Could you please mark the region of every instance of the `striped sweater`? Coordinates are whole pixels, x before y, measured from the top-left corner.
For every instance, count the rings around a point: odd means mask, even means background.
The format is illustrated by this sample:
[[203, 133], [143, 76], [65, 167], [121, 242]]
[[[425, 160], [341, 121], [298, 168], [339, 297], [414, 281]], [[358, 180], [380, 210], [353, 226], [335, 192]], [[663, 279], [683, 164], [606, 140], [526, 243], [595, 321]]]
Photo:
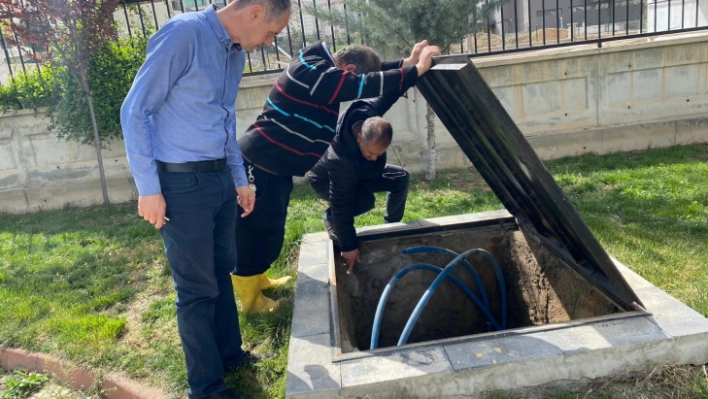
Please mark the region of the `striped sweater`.
[[402, 67], [402, 60], [382, 62], [381, 71], [362, 75], [337, 69], [329, 51], [320, 41], [296, 52], [286, 70], [280, 75], [270, 92], [262, 112], [238, 142], [243, 156], [256, 165], [283, 176], [302, 176], [313, 167], [327, 149], [334, 136], [341, 102], [378, 96], [402, 89], [404, 85], [413, 86], [417, 79], [417, 70], [415, 66]]

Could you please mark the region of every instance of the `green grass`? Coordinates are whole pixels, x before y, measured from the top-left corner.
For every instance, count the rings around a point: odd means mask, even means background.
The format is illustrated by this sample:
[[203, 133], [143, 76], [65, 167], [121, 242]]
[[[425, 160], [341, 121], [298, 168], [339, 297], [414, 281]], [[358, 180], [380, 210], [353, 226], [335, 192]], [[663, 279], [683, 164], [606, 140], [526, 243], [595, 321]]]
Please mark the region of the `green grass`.
[[[24, 215], [0, 215], [0, 346], [47, 352], [94, 368], [125, 371], [128, 375], [159, 386], [179, 397], [186, 391], [186, 374], [175, 321], [174, 298], [170, 274], [158, 231], [138, 217], [134, 203], [103, 207], [75, 208]], [[708, 318], [708, 146], [700, 145], [635, 153], [571, 158], [546, 163], [551, 172], [608, 252], [652, 282]], [[256, 398], [284, 398], [293, 291], [293, 285], [268, 293], [272, 296], [288, 298], [286, 305], [274, 314], [260, 317], [240, 317], [245, 346], [258, 352], [272, 352], [278, 356], [227, 376], [228, 384]], [[414, 178], [404, 221], [502, 208], [501, 204], [473, 168], [440, 172], [431, 185]], [[292, 275], [302, 234], [324, 230], [320, 218], [326, 206], [307, 185], [296, 186], [290, 205], [284, 250], [270, 272], [275, 276]], [[356, 219], [359, 226], [383, 223], [384, 195], [378, 195], [377, 209]], [[570, 391], [549, 393], [547, 398], [578, 397]], [[605, 391], [587, 397], [602, 398], [621, 398]], [[690, 383], [699, 393], [681, 397], [701, 397], [701, 383]]]

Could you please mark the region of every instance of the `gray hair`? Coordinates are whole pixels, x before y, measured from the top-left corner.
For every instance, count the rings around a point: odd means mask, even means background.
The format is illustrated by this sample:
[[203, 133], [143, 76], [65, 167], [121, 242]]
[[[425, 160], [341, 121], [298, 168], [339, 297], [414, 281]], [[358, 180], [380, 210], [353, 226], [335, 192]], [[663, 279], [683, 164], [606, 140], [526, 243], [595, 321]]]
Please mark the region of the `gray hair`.
[[291, 10], [292, 5], [290, 0], [231, 0], [231, 2], [236, 2], [237, 4], [235, 8], [237, 10], [253, 5], [258, 4], [262, 5], [266, 11], [266, 20], [270, 22], [283, 16], [287, 12]]
[[366, 74], [372, 72], [378, 72], [381, 68], [381, 60], [377, 53], [372, 49], [368, 47], [359, 45], [356, 45], [347, 47], [336, 52], [334, 55], [334, 59], [345, 64], [352, 64], [356, 66], [356, 74]]
[[361, 128], [362, 145], [372, 142], [387, 146], [391, 144], [393, 132], [391, 124], [382, 117], [370, 117], [365, 120]]

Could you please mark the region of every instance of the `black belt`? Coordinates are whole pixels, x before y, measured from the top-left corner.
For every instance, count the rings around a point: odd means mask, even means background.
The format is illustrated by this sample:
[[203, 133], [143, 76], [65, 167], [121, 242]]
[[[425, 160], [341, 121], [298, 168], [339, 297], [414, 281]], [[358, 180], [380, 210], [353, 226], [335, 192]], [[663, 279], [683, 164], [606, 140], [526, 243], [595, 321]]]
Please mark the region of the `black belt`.
[[158, 172], [183, 173], [202, 173], [217, 172], [223, 170], [226, 166], [226, 158], [221, 159], [192, 162], [178, 163], [169, 163], [156, 160], [157, 168]]

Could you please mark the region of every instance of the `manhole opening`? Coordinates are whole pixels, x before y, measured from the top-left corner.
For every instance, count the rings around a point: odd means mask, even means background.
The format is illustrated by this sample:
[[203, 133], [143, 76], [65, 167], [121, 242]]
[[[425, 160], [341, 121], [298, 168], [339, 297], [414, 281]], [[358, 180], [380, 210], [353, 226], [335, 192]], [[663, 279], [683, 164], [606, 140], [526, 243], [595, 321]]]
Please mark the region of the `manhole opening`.
[[[388, 282], [397, 272], [414, 263], [427, 263], [444, 268], [452, 259], [443, 255], [431, 253], [405, 255], [401, 253], [404, 249], [419, 246], [430, 246], [446, 248], [458, 253], [474, 248], [481, 248], [490, 252], [500, 264], [506, 287], [508, 307], [506, 329], [559, 323], [623, 312], [619, 308], [557, 257], [528, 237], [512, 224], [453, 230], [374, 240], [365, 240], [360, 243], [361, 262], [353, 276], [346, 275], [337, 250], [334, 261], [335, 268], [337, 308], [339, 323], [341, 354], [369, 350], [374, 319], [378, 303]], [[406, 344], [475, 335], [489, 332], [487, 320], [481, 310], [463, 291], [448, 280], [439, 287], [421, 314]], [[380, 325], [378, 348], [396, 346], [403, 330], [418, 301], [438, 275], [427, 270], [415, 270], [402, 277], [393, 288], [387, 301]], [[499, 320], [501, 316], [500, 291], [496, 275], [490, 262], [482, 256], [474, 255], [467, 258], [480, 277], [488, 297], [492, 315]], [[458, 265], [452, 274], [479, 296], [480, 292], [471, 275], [464, 267]]]

